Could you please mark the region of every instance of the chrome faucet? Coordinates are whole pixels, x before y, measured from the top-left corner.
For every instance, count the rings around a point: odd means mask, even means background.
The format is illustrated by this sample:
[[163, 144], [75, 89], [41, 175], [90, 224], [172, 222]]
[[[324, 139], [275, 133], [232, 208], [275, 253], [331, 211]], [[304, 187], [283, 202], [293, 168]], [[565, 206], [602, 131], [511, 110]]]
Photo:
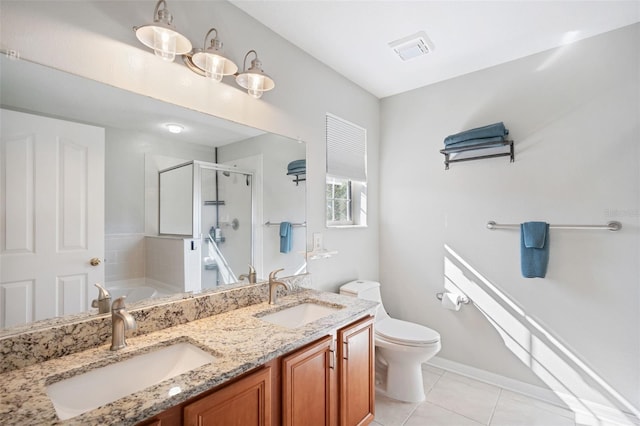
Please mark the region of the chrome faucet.
[[99, 293], [98, 298], [93, 300], [91, 306], [94, 308], [98, 308], [99, 313], [108, 313], [111, 308], [111, 296], [109, 292], [103, 287], [98, 283], [96, 283], [93, 285], [99, 289]]
[[274, 271], [269, 274], [269, 304], [273, 305], [277, 303], [277, 287], [282, 285], [285, 289], [289, 289], [289, 286], [284, 282], [275, 280], [277, 273], [285, 269], [279, 269]]
[[136, 321], [130, 313], [126, 311], [124, 299], [125, 300], [126, 296], [121, 296], [114, 301], [111, 308], [112, 316], [112, 339], [111, 350], [114, 351], [126, 347], [125, 334], [126, 330], [134, 330], [137, 326]]
[[256, 283], [256, 273], [255, 268], [251, 265], [249, 265], [249, 274], [241, 274], [238, 278], [240, 279], [238, 280], [248, 279], [249, 283], [253, 284]]

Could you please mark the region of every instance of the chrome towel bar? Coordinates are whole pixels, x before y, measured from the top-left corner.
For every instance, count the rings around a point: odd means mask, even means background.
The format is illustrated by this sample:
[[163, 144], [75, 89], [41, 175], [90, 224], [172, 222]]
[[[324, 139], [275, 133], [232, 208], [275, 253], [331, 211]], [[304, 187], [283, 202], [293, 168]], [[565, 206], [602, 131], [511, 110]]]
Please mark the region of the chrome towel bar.
[[[616, 221], [612, 221], [604, 225], [549, 225], [549, 228], [554, 229], [562, 229], [585, 230], [601, 230], [618, 231], [622, 228], [622, 224]], [[520, 224], [498, 224], [492, 220], [487, 223], [487, 228], [492, 230], [495, 229], [509, 229], [520, 228]]]
[[[276, 223], [268, 221], [264, 223], [264, 226], [280, 226], [281, 224], [280, 222]], [[291, 225], [294, 227], [306, 227], [306, 220], [305, 222], [299, 223], [292, 223]]]

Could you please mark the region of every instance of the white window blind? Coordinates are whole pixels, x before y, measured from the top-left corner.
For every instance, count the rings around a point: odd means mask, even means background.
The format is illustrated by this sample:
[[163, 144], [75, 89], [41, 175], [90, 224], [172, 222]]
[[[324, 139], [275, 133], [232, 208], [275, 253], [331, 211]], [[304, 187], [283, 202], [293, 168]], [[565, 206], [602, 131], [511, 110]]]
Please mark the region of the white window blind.
[[326, 113], [327, 174], [332, 176], [366, 183], [366, 129], [365, 129], [331, 114]]

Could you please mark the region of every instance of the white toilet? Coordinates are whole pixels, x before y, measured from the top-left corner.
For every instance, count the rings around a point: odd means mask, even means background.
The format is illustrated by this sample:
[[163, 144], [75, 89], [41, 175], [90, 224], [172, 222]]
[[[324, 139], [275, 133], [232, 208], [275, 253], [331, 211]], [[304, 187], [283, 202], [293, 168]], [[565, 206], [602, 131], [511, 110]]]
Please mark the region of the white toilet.
[[419, 402], [425, 399], [422, 375], [421, 364], [434, 356], [441, 348], [439, 333], [425, 326], [389, 317], [382, 303], [379, 282], [358, 280], [340, 286], [340, 294], [357, 297], [368, 300], [380, 302], [375, 318], [376, 374], [376, 387], [379, 392], [392, 399], [409, 402]]

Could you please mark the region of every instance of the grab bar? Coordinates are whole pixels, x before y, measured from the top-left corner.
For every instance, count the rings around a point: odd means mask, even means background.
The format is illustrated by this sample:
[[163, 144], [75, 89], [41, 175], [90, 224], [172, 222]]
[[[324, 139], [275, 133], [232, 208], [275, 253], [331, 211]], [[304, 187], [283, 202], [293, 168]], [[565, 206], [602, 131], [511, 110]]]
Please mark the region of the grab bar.
[[[294, 227], [306, 227], [307, 223], [305, 222], [307, 221], [300, 223], [292, 223], [291, 225]], [[266, 226], [280, 226], [281, 224], [280, 222], [276, 223], [268, 221], [263, 224]]]
[[[616, 221], [612, 221], [604, 225], [549, 225], [549, 228], [554, 229], [562, 229], [585, 230], [601, 230], [618, 231], [622, 228], [622, 224]], [[495, 229], [503, 229], [520, 228], [520, 224], [498, 224], [492, 220], [487, 223], [487, 228], [492, 230]]]

